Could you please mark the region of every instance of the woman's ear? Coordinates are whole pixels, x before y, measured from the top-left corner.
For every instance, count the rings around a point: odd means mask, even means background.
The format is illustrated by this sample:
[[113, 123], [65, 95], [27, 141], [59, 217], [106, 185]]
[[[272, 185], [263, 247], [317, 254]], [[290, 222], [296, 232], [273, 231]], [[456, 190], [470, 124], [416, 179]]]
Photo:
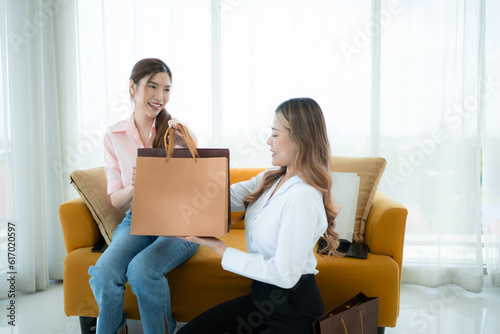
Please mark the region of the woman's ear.
[[135, 92], [135, 84], [133, 80], [134, 79], [130, 79], [129, 84], [129, 91], [131, 96], [133, 96]]

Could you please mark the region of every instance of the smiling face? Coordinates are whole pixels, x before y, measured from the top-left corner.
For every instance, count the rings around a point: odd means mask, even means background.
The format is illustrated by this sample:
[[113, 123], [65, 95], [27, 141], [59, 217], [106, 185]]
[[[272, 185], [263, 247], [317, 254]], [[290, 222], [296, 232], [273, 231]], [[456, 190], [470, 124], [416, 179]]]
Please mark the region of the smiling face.
[[292, 167], [297, 155], [297, 148], [296, 144], [292, 140], [290, 132], [279, 119], [275, 116], [273, 119], [272, 131], [271, 135], [267, 141], [267, 144], [270, 145], [270, 149], [272, 153], [272, 165], [275, 166], [288, 167]]
[[171, 77], [165, 72], [160, 72], [149, 76], [147, 76], [141, 79], [138, 84], [135, 84], [133, 80], [130, 80], [130, 88], [134, 101], [136, 113], [139, 113], [145, 115], [150, 118], [154, 119], [165, 106], [169, 100], [171, 87]]

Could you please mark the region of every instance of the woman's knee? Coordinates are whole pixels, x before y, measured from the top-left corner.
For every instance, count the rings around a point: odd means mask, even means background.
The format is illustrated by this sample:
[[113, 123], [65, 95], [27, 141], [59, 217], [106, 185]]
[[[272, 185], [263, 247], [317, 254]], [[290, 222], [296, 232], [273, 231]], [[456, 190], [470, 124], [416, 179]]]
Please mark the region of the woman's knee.
[[89, 283], [94, 293], [99, 292], [97, 291], [109, 292], [113, 291], [116, 287], [124, 286], [126, 282], [126, 278], [124, 274], [119, 272], [114, 268], [106, 266], [91, 266], [88, 271], [88, 273], [90, 276]]
[[163, 277], [163, 273], [159, 271], [159, 268], [152, 266], [140, 256], [136, 256], [129, 264], [128, 266], [126, 275], [128, 278], [129, 285], [134, 286], [141, 283], [146, 281], [157, 280]]

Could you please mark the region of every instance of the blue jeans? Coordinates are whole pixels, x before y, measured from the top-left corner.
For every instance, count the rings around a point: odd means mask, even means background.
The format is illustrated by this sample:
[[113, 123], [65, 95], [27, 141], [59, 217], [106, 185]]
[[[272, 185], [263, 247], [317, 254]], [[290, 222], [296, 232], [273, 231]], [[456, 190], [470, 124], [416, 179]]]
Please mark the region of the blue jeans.
[[99, 318], [97, 328], [97, 333], [105, 334], [116, 333], [127, 322], [123, 311], [125, 284], [127, 280], [137, 298], [144, 333], [165, 333], [165, 321], [166, 319], [170, 334], [174, 332], [177, 324], [172, 315], [171, 309], [170, 292], [167, 280], [164, 275], [190, 258], [197, 250], [199, 245], [174, 237], [143, 236], [130, 234], [131, 218], [132, 209], [128, 210], [124, 219], [118, 226], [114, 232], [112, 242], [94, 266], [90, 267], [88, 272], [91, 277], [89, 282], [99, 308]]

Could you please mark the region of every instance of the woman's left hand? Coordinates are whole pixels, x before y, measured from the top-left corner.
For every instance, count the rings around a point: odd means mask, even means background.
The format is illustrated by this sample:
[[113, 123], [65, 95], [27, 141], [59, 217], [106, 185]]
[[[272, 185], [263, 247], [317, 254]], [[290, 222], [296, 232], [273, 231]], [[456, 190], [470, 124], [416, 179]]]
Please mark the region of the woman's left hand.
[[189, 236], [185, 237], [178, 237], [185, 240], [191, 242], [197, 243], [211, 249], [221, 256], [223, 256], [224, 252], [228, 248], [223, 241], [217, 238], [213, 237], [204, 237]]

